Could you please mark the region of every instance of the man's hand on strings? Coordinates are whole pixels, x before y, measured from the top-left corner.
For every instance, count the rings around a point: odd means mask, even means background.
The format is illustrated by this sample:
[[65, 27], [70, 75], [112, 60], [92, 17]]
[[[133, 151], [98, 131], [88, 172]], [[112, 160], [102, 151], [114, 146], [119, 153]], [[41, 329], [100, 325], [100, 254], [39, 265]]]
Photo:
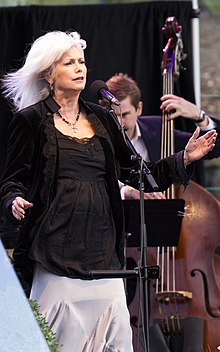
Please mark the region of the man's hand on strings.
[[[139, 200], [140, 198], [140, 191], [129, 186], [125, 186], [124, 193], [125, 200], [126, 199], [130, 199]], [[151, 192], [147, 193], [144, 193], [144, 199], [147, 200], [164, 199], [166, 199], [165, 195], [161, 192]]]
[[167, 111], [169, 113], [167, 117], [169, 120], [174, 119], [177, 117], [181, 116], [185, 118], [196, 120], [199, 118], [200, 108], [198, 107], [194, 104], [188, 101], [181, 97], [171, 94], [167, 94], [161, 97], [161, 99], [162, 103], [160, 107], [160, 109]]

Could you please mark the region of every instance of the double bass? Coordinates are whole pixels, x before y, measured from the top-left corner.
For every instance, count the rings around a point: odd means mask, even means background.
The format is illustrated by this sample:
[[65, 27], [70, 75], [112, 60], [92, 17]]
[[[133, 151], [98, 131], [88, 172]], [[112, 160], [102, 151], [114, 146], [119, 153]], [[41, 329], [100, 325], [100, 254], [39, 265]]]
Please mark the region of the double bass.
[[[156, 263], [161, 266], [161, 277], [156, 283], [150, 282], [150, 298], [149, 307], [150, 325], [159, 324], [162, 332], [166, 339], [170, 351], [175, 352], [213, 352], [220, 351], [220, 205], [218, 200], [202, 187], [191, 180], [186, 189], [182, 187], [171, 187], [166, 193], [167, 199], [180, 198], [185, 200], [185, 213], [183, 218], [178, 247], [148, 248], [148, 264], [152, 265]], [[181, 29], [175, 17], [168, 17], [163, 29], [168, 39], [164, 52], [162, 65], [163, 85], [163, 94], [173, 94], [175, 80], [180, 74], [181, 62], [184, 57], [181, 36]], [[173, 120], [167, 120], [167, 112], [163, 110], [162, 123], [161, 158], [171, 155], [175, 151], [173, 130], [174, 126]]]

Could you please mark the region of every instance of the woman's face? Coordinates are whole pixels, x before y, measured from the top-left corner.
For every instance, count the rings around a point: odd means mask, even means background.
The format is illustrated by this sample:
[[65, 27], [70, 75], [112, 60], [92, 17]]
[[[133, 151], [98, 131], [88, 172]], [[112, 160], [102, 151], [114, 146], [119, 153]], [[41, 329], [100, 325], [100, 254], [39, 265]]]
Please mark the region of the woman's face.
[[73, 92], [80, 93], [85, 87], [86, 82], [87, 70], [85, 63], [84, 52], [73, 46], [70, 50], [63, 54], [60, 60], [56, 62], [53, 69], [49, 79], [49, 82], [53, 84], [54, 93], [56, 96], [56, 92], [61, 92], [69, 94], [73, 94]]

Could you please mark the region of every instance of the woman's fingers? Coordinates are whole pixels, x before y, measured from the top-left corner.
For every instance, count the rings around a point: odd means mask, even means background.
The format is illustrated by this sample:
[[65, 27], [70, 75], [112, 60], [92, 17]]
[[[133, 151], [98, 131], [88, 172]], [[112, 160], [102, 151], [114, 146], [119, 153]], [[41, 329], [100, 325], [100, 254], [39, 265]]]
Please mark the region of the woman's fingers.
[[20, 197], [16, 197], [12, 202], [12, 213], [14, 217], [18, 220], [22, 220], [25, 216], [25, 210], [32, 207], [33, 205], [33, 203], [31, 203], [24, 199]]

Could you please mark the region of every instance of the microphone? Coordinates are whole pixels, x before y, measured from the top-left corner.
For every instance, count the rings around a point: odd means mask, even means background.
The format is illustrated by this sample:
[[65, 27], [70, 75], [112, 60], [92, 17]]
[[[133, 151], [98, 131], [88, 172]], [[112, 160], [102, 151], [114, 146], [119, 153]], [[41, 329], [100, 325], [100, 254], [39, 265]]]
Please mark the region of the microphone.
[[105, 82], [100, 80], [97, 80], [93, 82], [90, 87], [90, 92], [98, 99], [103, 98], [109, 101], [110, 103], [115, 105], [119, 107], [120, 103], [108, 89], [108, 88]]

